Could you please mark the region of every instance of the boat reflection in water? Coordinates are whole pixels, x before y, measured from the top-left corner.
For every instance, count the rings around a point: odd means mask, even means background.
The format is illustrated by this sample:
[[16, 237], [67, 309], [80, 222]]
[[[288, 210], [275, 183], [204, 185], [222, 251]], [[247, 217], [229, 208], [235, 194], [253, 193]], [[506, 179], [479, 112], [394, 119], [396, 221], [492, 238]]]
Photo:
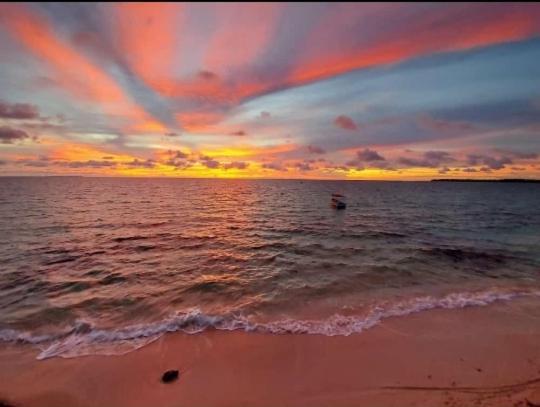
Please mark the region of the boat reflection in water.
[[347, 205], [345, 200], [345, 196], [340, 194], [334, 193], [332, 195], [331, 204], [334, 209], [339, 209], [337, 210], [345, 209]]

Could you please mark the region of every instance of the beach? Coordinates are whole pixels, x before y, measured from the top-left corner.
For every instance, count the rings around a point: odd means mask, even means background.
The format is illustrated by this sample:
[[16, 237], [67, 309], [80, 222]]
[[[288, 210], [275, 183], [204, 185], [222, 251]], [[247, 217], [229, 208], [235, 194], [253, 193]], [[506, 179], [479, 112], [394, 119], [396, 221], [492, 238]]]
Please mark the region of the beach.
[[[21, 406], [182, 406], [488, 406], [532, 406], [540, 404], [540, 300], [535, 297], [495, 303], [484, 307], [468, 307], [461, 309], [438, 309], [386, 320], [373, 328], [359, 334], [335, 336], [283, 334], [279, 335], [209, 330], [201, 334], [169, 333], [144, 347], [124, 355], [36, 359], [37, 351], [27, 345], [3, 344], [0, 353], [0, 398], [6, 405]], [[160, 381], [162, 373], [170, 369], [179, 369], [179, 380], [165, 384]]]

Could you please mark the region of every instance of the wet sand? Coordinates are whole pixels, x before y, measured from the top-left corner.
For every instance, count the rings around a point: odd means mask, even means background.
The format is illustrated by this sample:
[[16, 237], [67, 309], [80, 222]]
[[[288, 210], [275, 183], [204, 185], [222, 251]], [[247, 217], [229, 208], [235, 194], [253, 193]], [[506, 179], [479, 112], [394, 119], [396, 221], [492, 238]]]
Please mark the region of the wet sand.
[[[522, 299], [506, 303], [498, 303], [485, 307], [474, 307], [457, 310], [434, 310], [389, 320], [366, 332], [345, 337], [327, 337], [316, 335], [275, 335], [234, 332], [211, 331], [195, 335], [172, 333], [141, 349], [122, 356], [91, 356], [68, 359], [56, 358], [38, 361], [35, 350], [23, 345], [3, 345], [0, 349], [0, 400], [15, 406], [278, 406], [527, 406], [540, 405], [540, 299]], [[161, 376], [167, 369], [180, 369], [180, 379], [170, 384], [160, 383]]]

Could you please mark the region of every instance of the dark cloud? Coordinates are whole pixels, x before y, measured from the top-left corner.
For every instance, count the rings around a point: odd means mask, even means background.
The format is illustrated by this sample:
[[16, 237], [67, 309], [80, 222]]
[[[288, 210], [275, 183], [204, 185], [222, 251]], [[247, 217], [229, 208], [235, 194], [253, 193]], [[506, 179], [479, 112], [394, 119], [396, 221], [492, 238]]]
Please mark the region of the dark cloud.
[[230, 133], [231, 135], [236, 136], [244, 136], [248, 133], [244, 132], [246, 131], [241, 130], [234, 132]]
[[262, 111], [260, 114], [260, 117], [264, 119], [267, 119], [271, 117], [271, 114], [270, 113], [266, 111]]
[[51, 163], [50, 163], [46, 161], [24, 160], [17, 163], [21, 163], [25, 166], [30, 167], [36, 167], [40, 168], [44, 167], [48, 167]]
[[169, 150], [168, 153], [172, 158], [177, 159], [184, 159], [188, 158], [188, 154], [185, 153], [179, 150], [174, 150], [176, 151]]
[[486, 157], [484, 160], [484, 164], [490, 168], [491, 169], [496, 170], [503, 169], [508, 164], [512, 164], [512, 160], [508, 157], [502, 157], [498, 158], [492, 157]]
[[165, 165], [171, 166], [178, 170], [179, 169], [186, 169], [192, 167], [192, 163], [186, 160], [180, 159], [176, 159], [172, 158], [164, 162]]
[[150, 159], [144, 160], [134, 159], [133, 161], [126, 163], [124, 163], [128, 166], [138, 168], [153, 168], [156, 166], [156, 162], [154, 160]]
[[25, 131], [16, 129], [6, 126], [2, 126], [0, 129], [0, 143], [5, 144], [12, 144], [13, 142], [22, 141], [31, 138]]
[[266, 163], [262, 164], [262, 168], [267, 169], [269, 169], [277, 171], [287, 171], [287, 168], [282, 165], [281, 163], [276, 162], [272, 162], [270, 163]]
[[236, 161], [229, 163], [225, 164], [224, 163], [222, 167], [226, 170], [231, 169], [246, 169], [249, 165], [249, 163], [245, 162], [237, 161]]
[[355, 122], [349, 117], [344, 115], [340, 115], [334, 120], [334, 124], [339, 127], [343, 129], [352, 131], [357, 129], [358, 128]]
[[220, 162], [211, 158], [211, 157], [206, 156], [202, 156], [201, 159], [201, 163], [208, 168], [213, 169], [219, 168], [220, 164]]
[[439, 174], [445, 174], [449, 172], [450, 171], [452, 171], [447, 167], [446, 166], [441, 168], [438, 171]]
[[472, 166], [479, 165], [481, 162], [482, 164], [483, 156], [475, 154], [471, 154], [467, 156], [467, 161], [468, 165], [474, 165]]
[[308, 145], [307, 148], [308, 152], [314, 154], [325, 154], [326, 152], [323, 148], [312, 145]]
[[25, 123], [21, 125], [26, 129], [33, 130], [40, 132], [44, 132], [45, 131], [59, 133], [64, 132], [66, 128], [65, 128], [64, 124], [60, 124], [47, 122], [47, 119], [42, 119], [41, 121], [32, 123]]
[[443, 164], [454, 161], [456, 160], [448, 153], [444, 151], [426, 151], [422, 156], [422, 158], [414, 157], [399, 157], [397, 161], [400, 164], [409, 167], [417, 167], [436, 168]]
[[351, 160], [345, 163], [345, 164], [350, 170], [351, 168], [361, 171], [365, 169], [363, 165], [357, 160]]
[[111, 156], [105, 156], [101, 158], [104, 160], [112, 160], [115, 158]]
[[502, 156], [498, 158], [496, 157], [485, 155], [471, 154], [467, 156], [467, 164], [470, 166], [482, 165], [489, 170], [499, 170], [505, 168], [505, 166], [513, 163], [512, 159], [507, 156]]
[[309, 161], [305, 161], [301, 162], [298, 162], [294, 164], [294, 167], [300, 171], [304, 172], [305, 171], [310, 171], [314, 169], [315, 169], [311, 164]]
[[8, 164], [7, 163], [7, 162], [3, 160], [0, 160], [0, 166]]
[[344, 165], [328, 165], [324, 167], [324, 168], [328, 169], [333, 170], [350, 171], [350, 169], [348, 166]]
[[424, 153], [424, 158], [431, 161], [436, 162], [443, 162], [454, 161], [454, 160], [448, 152], [442, 151], [428, 151]]
[[403, 157], [399, 157], [398, 159], [398, 163], [408, 167], [436, 167], [436, 165], [435, 165], [429, 161], [424, 159], [413, 158]]
[[10, 104], [4, 101], [0, 101], [0, 118], [13, 119], [35, 119], [39, 118], [39, 112], [37, 107], [33, 105], [29, 104], [21, 103]]
[[521, 152], [506, 150], [495, 150], [497, 151], [504, 155], [508, 155], [514, 158], [519, 159], [529, 160], [532, 159], [537, 159], [539, 155], [537, 153], [533, 152]]
[[[80, 161], [58, 162], [54, 162], [54, 164], [70, 168], [99, 168], [116, 167], [117, 163], [109, 161], [87, 160], [89, 161]], [[36, 165], [36, 163], [32, 166], [48, 166], [46, 165]], [[49, 164], [45, 161], [43, 161], [44, 164]]]
[[178, 133], [174, 132], [171, 132], [163, 134], [167, 137], [178, 137], [179, 135]]
[[38, 156], [34, 159], [19, 159], [13, 162], [14, 164], [27, 166], [28, 167], [46, 167], [53, 163], [51, 161], [48, 156], [41, 155], [39, 156]]
[[375, 151], [368, 148], [365, 149], [357, 152], [357, 156], [360, 161], [370, 162], [375, 161], [384, 161], [385, 159], [384, 157], [379, 154]]
[[[37, 137], [30, 137], [26, 131], [53, 131], [59, 133], [64, 130], [63, 125], [66, 118], [61, 114], [49, 117], [44, 117], [40, 116], [37, 106], [25, 103], [17, 103], [11, 104], [0, 100], [0, 119], [16, 120], [23, 121], [19, 123], [18, 127], [21, 127], [25, 130], [15, 129], [6, 126], [0, 127], [0, 143], [8, 144], [30, 138], [38, 142]], [[30, 120], [29, 122], [24, 120]]]
[[466, 172], [471, 173], [476, 172], [478, 171], [474, 168], [471, 167], [467, 167], [460, 170], [463, 172]]
[[388, 169], [388, 170], [392, 169], [390, 163], [386, 161], [386, 159], [376, 151], [368, 148], [364, 148], [366, 149], [357, 151], [355, 158], [347, 162], [346, 165], [360, 171], [365, 169], [366, 166], [371, 168]]
[[218, 75], [213, 72], [204, 70], [202, 70], [198, 72], [197, 76], [202, 79], [205, 80], [212, 80], [218, 78]]
[[[192, 159], [188, 159], [189, 155], [179, 150], [170, 150], [166, 153], [171, 157], [164, 162], [165, 166], [166, 165], [175, 167], [175, 169], [186, 169], [192, 167], [194, 162], [197, 162]], [[206, 160], [210, 160], [210, 157], [201, 157]]]

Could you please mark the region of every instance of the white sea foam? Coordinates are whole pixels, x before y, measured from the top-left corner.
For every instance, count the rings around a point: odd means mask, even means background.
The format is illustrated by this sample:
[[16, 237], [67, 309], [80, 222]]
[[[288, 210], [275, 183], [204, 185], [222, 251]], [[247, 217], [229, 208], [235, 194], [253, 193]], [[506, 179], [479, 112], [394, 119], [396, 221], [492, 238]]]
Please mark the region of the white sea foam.
[[376, 305], [362, 315], [345, 315], [335, 314], [325, 319], [315, 320], [286, 319], [263, 323], [256, 322], [247, 317], [235, 315], [208, 315], [196, 308], [173, 315], [159, 322], [140, 324], [112, 330], [100, 329], [85, 321], [79, 321], [70, 329], [61, 334], [51, 335], [34, 335], [9, 329], [0, 330], [0, 341], [29, 343], [39, 346], [41, 352], [37, 358], [44, 359], [56, 356], [71, 357], [100, 354], [104, 355], [123, 354], [147, 345], [166, 333], [180, 331], [190, 334], [198, 333], [207, 329], [230, 330], [276, 334], [316, 334], [330, 336], [340, 335], [345, 336], [362, 332], [375, 326], [385, 319], [404, 316], [415, 313], [438, 308], [455, 309], [473, 306], [484, 306], [497, 301], [506, 301], [527, 296], [540, 296], [540, 291], [516, 291], [488, 290], [489, 291], [454, 293], [439, 297], [426, 296], [414, 298], [404, 301]]

